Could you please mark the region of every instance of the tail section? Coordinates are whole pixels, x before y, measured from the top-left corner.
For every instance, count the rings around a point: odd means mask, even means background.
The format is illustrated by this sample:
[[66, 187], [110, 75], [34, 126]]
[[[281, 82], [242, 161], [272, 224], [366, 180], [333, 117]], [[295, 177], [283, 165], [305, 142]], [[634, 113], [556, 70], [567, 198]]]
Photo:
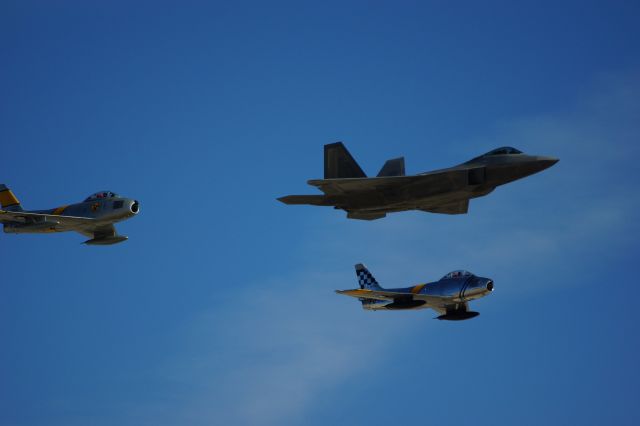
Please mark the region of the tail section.
[[0, 205], [3, 210], [10, 211], [24, 211], [19, 201], [15, 196], [11, 190], [4, 184], [0, 184]]
[[324, 145], [324, 179], [349, 178], [364, 178], [366, 175], [346, 148], [342, 142], [337, 142], [335, 143]]
[[359, 284], [361, 289], [376, 290], [382, 290], [382, 287], [378, 283], [371, 273], [364, 264], [359, 264], [355, 265], [356, 274], [358, 278]]

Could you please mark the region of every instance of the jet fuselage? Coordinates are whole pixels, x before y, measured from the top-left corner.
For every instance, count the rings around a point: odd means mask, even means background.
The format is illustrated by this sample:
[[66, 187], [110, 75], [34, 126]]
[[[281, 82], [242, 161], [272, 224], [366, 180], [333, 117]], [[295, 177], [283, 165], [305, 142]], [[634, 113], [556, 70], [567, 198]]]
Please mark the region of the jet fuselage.
[[382, 288], [368, 269], [362, 264], [356, 264], [355, 268], [360, 288], [351, 290], [337, 290], [336, 293], [360, 299], [364, 310], [410, 310], [430, 308], [438, 312], [440, 320], [462, 320], [475, 317], [479, 314], [468, 310], [468, 302], [486, 296], [494, 290], [493, 279], [477, 276], [467, 271], [461, 270], [450, 272], [438, 281], [401, 288]]
[[539, 172], [555, 164], [558, 158], [528, 155], [509, 147], [499, 148], [454, 167], [408, 176], [404, 176], [404, 158], [399, 158], [387, 161], [377, 177], [367, 177], [346, 149], [341, 143], [325, 145], [325, 178], [309, 180], [310, 185], [318, 187], [325, 195], [292, 195], [279, 198], [283, 203], [328, 206], [347, 211], [349, 218], [371, 220], [384, 217], [388, 213], [409, 210], [420, 210], [433, 213], [454, 214], [467, 214], [469, 200], [489, 194], [497, 187]]

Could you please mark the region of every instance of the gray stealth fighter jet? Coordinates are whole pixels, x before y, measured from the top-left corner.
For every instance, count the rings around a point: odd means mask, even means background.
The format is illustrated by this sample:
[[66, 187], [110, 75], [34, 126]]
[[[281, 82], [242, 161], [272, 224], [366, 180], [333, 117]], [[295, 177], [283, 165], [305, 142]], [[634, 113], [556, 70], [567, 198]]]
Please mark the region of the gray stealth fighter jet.
[[355, 219], [371, 220], [383, 218], [387, 213], [412, 210], [446, 214], [467, 214], [469, 200], [486, 195], [493, 191], [496, 187], [539, 172], [557, 163], [558, 158], [527, 155], [514, 148], [508, 147], [498, 148], [454, 167], [409, 176], [405, 176], [404, 157], [393, 159], [386, 162], [376, 177], [367, 177], [343, 144], [338, 142], [324, 146], [324, 179], [309, 180], [307, 184], [318, 187], [325, 195], [289, 195], [277, 199], [286, 204], [303, 204], [321, 206], [332, 206], [336, 209], [346, 210], [348, 218]]
[[468, 302], [481, 298], [491, 293], [494, 288], [493, 280], [489, 278], [479, 277], [467, 271], [460, 270], [451, 272], [436, 282], [426, 283], [403, 288], [383, 289], [367, 268], [362, 263], [355, 266], [360, 288], [351, 290], [337, 290], [336, 293], [357, 298], [361, 301], [364, 310], [403, 310], [431, 308], [440, 314], [436, 319], [445, 320], [467, 320], [480, 314], [469, 310]]
[[4, 233], [43, 233], [75, 231], [91, 238], [83, 243], [91, 245], [110, 245], [125, 241], [128, 237], [117, 234], [113, 224], [127, 219], [139, 213], [140, 203], [136, 200], [123, 198], [110, 191], [100, 191], [90, 196], [80, 203], [65, 205], [52, 209], [44, 210], [24, 211], [19, 201], [7, 186], [0, 183], [0, 223], [4, 223]]

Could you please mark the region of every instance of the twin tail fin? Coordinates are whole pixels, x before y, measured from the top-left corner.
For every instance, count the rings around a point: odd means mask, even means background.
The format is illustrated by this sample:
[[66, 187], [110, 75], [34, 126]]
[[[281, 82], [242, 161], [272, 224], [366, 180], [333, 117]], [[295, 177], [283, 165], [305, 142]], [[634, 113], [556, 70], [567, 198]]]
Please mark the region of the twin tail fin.
[[[324, 179], [361, 178], [366, 178], [366, 175], [342, 142], [336, 142], [324, 146]], [[377, 177], [405, 176], [405, 168], [404, 157], [387, 160], [378, 174]]]

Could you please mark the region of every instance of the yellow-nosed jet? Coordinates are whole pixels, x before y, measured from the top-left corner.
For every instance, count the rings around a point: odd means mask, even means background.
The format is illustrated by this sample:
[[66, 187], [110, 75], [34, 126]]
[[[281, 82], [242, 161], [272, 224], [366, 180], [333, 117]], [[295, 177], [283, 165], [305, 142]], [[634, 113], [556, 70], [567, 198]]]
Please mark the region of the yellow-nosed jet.
[[43, 233], [75, 231], [91, 238], [84, 244], [97, 245], [109, 245], [121, 242], [127, 239], [127, 236], [117, 235], [114, 223], [123, 221], [139, 213], [140, 204], [137, 200], [121, 197], [110, 191], [101, 191], [93, 194], [80, 203], [65, 205], [47, 210], [25, 211], [11, 190], [5, 184], [0, 184], [0, 221], [4, 226], [4, 233]]

